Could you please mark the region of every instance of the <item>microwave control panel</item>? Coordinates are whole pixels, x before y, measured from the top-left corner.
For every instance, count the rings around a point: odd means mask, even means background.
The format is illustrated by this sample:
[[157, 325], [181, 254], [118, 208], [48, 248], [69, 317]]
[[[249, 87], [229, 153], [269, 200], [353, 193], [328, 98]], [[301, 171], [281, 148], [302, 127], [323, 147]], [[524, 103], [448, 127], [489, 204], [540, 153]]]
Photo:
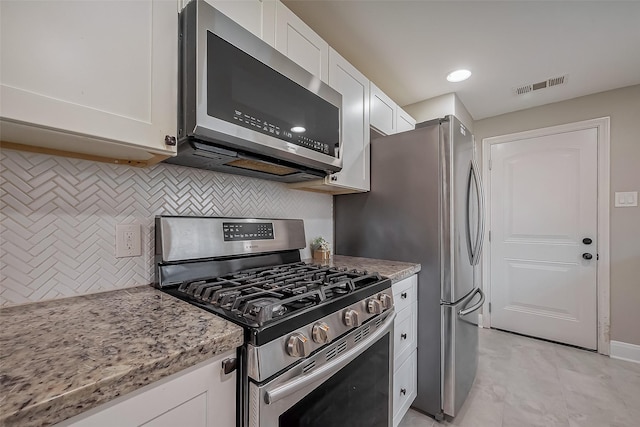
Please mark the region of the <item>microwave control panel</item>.
[[234, 122], [242, 126], [280, 139], [324, 154], [331, 155], [329, 144], [318, 141], [287, 129], [282, 129], [277, 125], [235, 109], [233, 117]]

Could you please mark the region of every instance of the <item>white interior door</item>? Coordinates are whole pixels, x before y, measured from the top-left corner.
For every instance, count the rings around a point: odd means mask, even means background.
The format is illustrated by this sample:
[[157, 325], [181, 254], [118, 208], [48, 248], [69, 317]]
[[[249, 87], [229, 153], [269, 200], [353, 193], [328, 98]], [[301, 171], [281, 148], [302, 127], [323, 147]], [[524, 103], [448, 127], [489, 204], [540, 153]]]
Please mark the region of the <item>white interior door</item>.
[[491, 295], [491, 326], [497, 328], [592, 349], [597, 348], [597, 290], [596, 285], [597, 263], [597, 196], [598, 136], [597, 129], [593, 128], [495, 144], [490, 147], [490, 179], [491, 203], [490, 207], [491, 253], [490, 277]]

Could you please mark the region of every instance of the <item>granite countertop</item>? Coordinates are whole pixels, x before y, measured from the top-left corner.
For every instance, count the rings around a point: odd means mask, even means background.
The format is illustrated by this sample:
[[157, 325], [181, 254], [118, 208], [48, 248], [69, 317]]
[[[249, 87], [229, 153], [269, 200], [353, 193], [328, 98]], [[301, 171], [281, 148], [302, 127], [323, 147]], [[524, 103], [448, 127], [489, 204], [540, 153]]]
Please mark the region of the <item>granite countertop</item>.
[[[243, 342], [243, 330], [232, 323], [148, 286], [6, 308], [0, 311], [0, 426], [43, 426], [57, 423], [208, 359], [215, 355], [240, 346]], [[317, 264], [376, 272], [391, 279], [395, 283], [420, 271], [420, 264], [336, 255], [326, 261], [304, 260]]]
[[355, 257], [339, 255], [334, 255], [327, 261], [322, 261], [314, 259], [307, 259], [303, 261], [312, 263], [352, 269], [363, 270], [371, 272], [378, 272], [381, 276], [390, 277], [392, 284], [418, 273], [421, 269], [421, 265], [414, 263], [373, 259], [369, 258]]
[[0, 425], [25, 427], [51, 425], [206, 360], [217, 354], [236, 348], [243, 343], [243, 330], [232, 323], [148, 286], [0, 309]]

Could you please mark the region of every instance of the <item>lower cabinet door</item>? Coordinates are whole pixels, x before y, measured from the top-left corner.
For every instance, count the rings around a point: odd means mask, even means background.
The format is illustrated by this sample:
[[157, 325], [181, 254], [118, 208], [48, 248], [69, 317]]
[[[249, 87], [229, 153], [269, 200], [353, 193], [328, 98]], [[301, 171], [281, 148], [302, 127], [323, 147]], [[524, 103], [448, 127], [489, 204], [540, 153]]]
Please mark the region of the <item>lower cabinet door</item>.
[[226, 375], [222, 371], [222, 360], [236, 356], [236, 350], [231, 350], [207, 361], [144, 387], [56, 425], [57, 427], [147, 427], [236, 427], [236, 372]]
[[417, 341], [416, 333], [417, 319], [417, 302], [414, 301], [412, 307], [406, 309], [399, 312], [396, 319], [394, 329], [394, 359], [400, 363], [406, 359], [408, 355], [415, 350]]
[[393, 388], [393, 426], [397, 427], [401, 420], [408, 410], [416, 396], [417, 390], [417, 351], [414, 351], [398, 368], [397, 366], [394, 373]]
[[208, 426], [207, 421], [207, 398], [206, 393], [202, 393], [181, 404], [171, 409], [159, 416], [143, 424], [144, 427], [173, 427], [182, 425], [187, 426], [200, 427], [204, 427]]

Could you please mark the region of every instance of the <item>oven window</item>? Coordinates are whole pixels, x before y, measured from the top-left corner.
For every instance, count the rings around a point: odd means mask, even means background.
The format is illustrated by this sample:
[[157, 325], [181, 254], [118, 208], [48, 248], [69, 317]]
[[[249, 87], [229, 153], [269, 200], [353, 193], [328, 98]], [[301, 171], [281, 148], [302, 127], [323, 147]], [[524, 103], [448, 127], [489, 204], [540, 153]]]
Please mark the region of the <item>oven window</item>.
[[295, 427], [299, 426], [310, 427], [344, 426], [357, 427], [388, 427], [390, 404], [389, 340], [390, 334], [384, 336], [362, 354], [278, 418], [280, 427]]

